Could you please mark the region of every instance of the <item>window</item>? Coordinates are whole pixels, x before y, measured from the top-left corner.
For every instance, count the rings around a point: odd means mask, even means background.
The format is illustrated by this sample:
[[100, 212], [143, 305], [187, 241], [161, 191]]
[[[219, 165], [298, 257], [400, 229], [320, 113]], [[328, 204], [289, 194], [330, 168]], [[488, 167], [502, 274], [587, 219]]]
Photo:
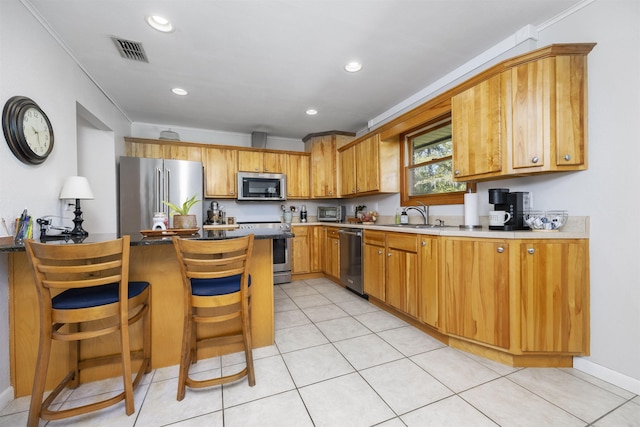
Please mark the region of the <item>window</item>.
[[419, 129], [403, 135], [404, 182], [402, 192], [403, 204], [412, 200], [418, 200], [429, 205], [463, 203], [463, 194], [468, 190], [467, 182], [454, 182], [452, 171], [452, 131], [451, 118], [448, 116]]

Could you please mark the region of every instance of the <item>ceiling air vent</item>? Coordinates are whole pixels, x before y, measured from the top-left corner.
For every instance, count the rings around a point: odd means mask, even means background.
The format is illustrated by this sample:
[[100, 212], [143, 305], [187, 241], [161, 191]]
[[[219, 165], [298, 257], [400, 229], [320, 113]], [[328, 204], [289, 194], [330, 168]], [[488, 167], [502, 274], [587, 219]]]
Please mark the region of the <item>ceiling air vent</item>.
[[143, 62], [148, 62], [144, 49], [141, 43], [133, 41], [123, 39], [115, 37], [112, 38], [120, 54], [123, 58]]

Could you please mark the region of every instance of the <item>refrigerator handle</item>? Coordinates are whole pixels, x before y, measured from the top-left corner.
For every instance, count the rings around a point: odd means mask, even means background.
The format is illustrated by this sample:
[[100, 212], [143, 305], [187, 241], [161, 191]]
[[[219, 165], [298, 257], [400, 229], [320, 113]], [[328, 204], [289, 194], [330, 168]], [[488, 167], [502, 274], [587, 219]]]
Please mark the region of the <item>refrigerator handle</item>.
[[[171, 189], [171, 176], [170, 169], [165, 169], [165, 197], [167, 201], [170, 201]], [[167, 213], [169, 213], [168, 210]]]
[[160, 168], [156, 168], [155, 195], [156, 195], [155, 200], [156, 205], [155, 206], [155, 212], [161, 212], [165, 210], [162, 207], [162, 199], [163, 199], [161, 182], [162, 184], [162, 171]]

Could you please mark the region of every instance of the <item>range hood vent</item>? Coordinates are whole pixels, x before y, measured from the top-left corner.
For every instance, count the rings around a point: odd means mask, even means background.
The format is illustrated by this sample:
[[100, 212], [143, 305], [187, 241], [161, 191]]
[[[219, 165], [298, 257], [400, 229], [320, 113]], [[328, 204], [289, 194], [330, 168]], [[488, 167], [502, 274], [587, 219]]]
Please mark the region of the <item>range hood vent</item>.
[[113, 36], [111, 37], [115, 44], [120, 54], [123, 58], [141, 62], [149, 62], [147, 58], [143, 47], [141, 43], [133, 41], [127, 40]]
[[255, 131], [251, 133], [251, 147], [254, 148], [266, 148], [267, 140], [267, 133], [265, 132], [257, 132]]

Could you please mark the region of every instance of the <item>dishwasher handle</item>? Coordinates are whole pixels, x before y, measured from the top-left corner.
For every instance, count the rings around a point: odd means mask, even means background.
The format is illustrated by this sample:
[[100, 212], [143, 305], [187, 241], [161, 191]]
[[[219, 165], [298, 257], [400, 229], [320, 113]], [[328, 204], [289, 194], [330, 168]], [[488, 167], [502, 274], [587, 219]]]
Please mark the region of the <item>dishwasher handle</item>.
[[338, 232], [338, 233], [347, 235], [351, 235], [360, 237], [362, 236], [362, 232], [360, 231], [352, 231], [343, 229], [339, 229]]

